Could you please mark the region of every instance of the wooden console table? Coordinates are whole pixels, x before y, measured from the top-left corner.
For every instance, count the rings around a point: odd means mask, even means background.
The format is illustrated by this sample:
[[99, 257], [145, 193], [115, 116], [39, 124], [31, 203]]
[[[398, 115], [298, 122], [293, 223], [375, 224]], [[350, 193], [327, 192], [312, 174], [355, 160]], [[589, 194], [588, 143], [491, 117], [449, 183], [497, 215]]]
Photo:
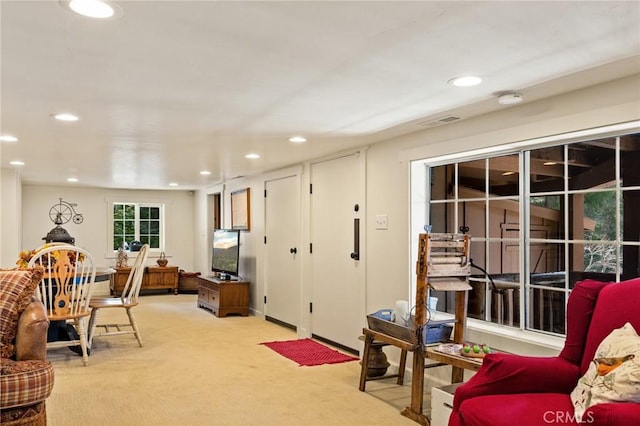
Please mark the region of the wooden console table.
[[[158, 267], [150, 266], [145, 268], [141, 286], [141, 290], [152, 290], [165, 289], [178, 295], [178, 266]], [[116, 272], [110, 277], [110, 290], [112, 296], [117, 296], [121, 294], [128, 278], [131, 268], [127, 267], [115, 267]]]
[[199, 276], [198, 279], [198, 291], [197, 306], [201, 308], [205, 308], [211, 311], [216, 317], [225, 317], [230, 314], [235, 314], [245, 316], [249, 316], [250, 286], [250, 282], [246, 281], [220, 280], [216, 278]]

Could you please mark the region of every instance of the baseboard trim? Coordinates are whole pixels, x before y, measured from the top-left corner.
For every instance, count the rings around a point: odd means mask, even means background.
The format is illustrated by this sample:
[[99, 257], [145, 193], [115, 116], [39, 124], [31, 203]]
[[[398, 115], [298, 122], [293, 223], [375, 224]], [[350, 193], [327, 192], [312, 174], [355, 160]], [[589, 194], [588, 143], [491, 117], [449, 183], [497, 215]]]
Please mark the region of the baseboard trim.
[[276, 324], [292, 330], [297, 332], [297, 328], [296, 326], [280, 320], [274, 318], [267, 315], [266, 317], [265, 315], [265, 320]]
[[330, 345], [338, 348], [346, 352], [356, 356], [360, 356], [360, 352], [357, 350], [338, 343], [333, 341], [314, 334], [312, 334], [312, 338], [321, 341]]

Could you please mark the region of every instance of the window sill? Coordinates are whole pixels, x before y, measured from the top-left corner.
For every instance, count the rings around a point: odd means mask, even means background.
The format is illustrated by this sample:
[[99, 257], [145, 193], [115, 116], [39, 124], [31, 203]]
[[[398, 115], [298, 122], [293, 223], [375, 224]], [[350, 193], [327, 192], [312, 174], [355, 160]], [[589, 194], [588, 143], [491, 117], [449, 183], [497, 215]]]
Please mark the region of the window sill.
[[542, 333], [531, 331], [527, 331], [516, 328], [470, 319], [467, 323], [467, 329], [486, 334], [494, 335], [504, 339], [515, 341], [522, 343], [556, 351], [560, 351], [564, 346], [565, 341], [564, 337], [554, 336]]
[[[160, 258], [161, 256], [162, 251], [158, 249], [156, 250], [155, 250], [149, 249], [148, 259]], [[139, 252], [131, 252], [127, 251], [126, 253], [128, 259], [136, 259]], [[104, 257], [107, 259], [117, 259], [117, 252], [113, 252], [113, 253], [108, 254]], [[167, 259], [171, 259], [173, 256], [164, 255]]]
[[[565, 341], [564, 337], [554, 336], [542, 333], [531, 331], [525, 331], [520, 329], [482, 321], [474, 319], [467, 319], [467, 336], [469, 340], [475, 340], [478, 336], [482, 342], [494, 347], [499, 348], [508, 352], [536, 355], [540, 355], [557, 354], [564, 346]], [[450, 314], [440, 312], [436, 312], [432, 315], [434, 320], [453, 318]]]

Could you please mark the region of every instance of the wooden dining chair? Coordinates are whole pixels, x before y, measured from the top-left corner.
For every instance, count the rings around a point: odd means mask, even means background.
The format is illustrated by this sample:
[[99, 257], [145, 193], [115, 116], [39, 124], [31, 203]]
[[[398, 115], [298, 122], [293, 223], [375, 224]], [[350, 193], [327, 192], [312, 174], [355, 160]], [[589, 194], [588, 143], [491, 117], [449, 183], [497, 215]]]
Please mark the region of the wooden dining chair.
[[[134, 334], [141, 348], [143, 343], [132, 309], [138, 305], [138, 297], [141, 285], [146, 261], [148, 256], [149, 246], [145, 243], [138, 253], [134, 264], [130, 272], [126, 283], [120, 297], [95, 297], [90, 301], [91, 313], [89, 324], [89, 347], [91, 347], [94, 337], [99, 336], [107, 336], [127, 334]], [[110, 323], [98, 324], [98, 318], [100, 309], [115, 308], [125, 309], [129, 320], [129, 323]], [[105, 329], [96, 335], [96, 328]]]
[[48, 318], [51, 323], [62, 322], [72, 324], [77, 332], [77, 337], [70, 335], [68, 340], [55, 341], [47, 343], [47, 349], [66, 347], [80, 346], [84, 365], [88, 365], [88, 332], [87, 319], [90, 315], [89, 303], [94, 287], [96, 269], [92, 255], [84, 249], [69, 244], [55, 244], [39, 250], [30, 260], [28, 265], [30, 269], [37, 265], [42, 265], [46, 270], [36, 291], [37, 298], [45, 305]]

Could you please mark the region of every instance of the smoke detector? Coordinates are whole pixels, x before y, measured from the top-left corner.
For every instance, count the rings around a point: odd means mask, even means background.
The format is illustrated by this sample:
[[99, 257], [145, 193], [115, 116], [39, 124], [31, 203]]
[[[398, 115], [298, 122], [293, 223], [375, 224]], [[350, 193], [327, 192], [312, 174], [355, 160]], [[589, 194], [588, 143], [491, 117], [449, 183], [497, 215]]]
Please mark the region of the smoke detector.
[[504, 93], [498, 96], [498, 100], [499, 104], [504, 105], [510, 105], [519, 103], [523, 101], [523, 95], [517, 92], [507, 92], [509, 93]]

